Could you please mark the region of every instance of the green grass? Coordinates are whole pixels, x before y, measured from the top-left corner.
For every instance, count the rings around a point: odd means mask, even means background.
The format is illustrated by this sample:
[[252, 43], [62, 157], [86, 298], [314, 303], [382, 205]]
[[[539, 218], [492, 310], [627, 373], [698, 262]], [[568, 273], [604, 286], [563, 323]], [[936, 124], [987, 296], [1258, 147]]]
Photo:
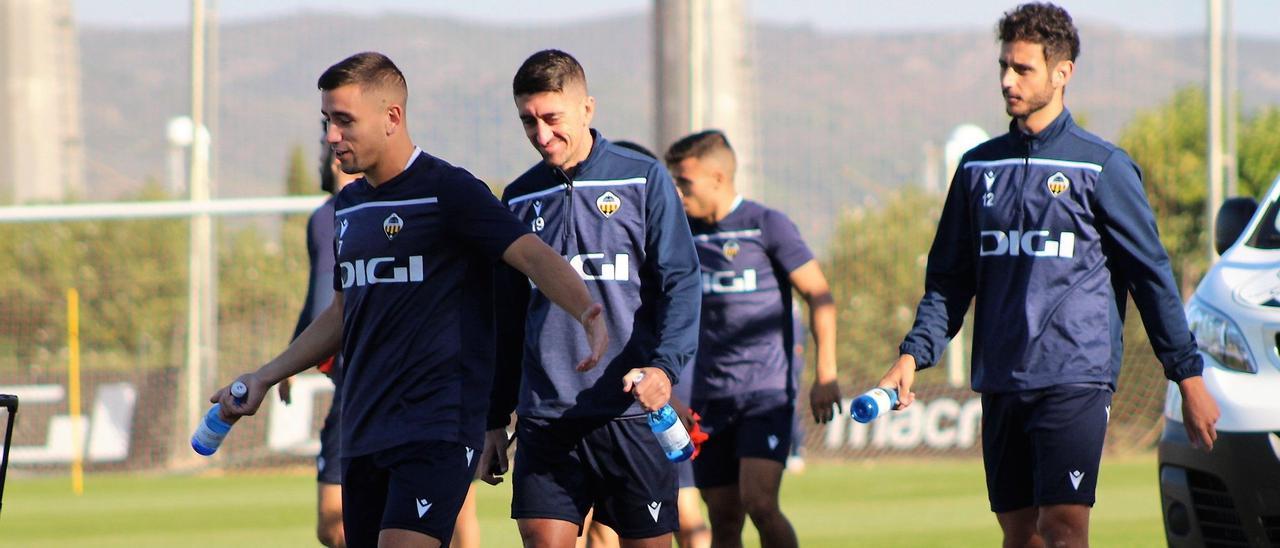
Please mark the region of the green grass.
[[[301, 471], [219, 476], [163, 476], [139, 474], [100, 474], [87, 477], [84, 496], [73, 495], [66, 477], [10, 477], [0, 521], [0, 546], [28, 547], [313, 546], [315, 486], [311, 475]], [[996, 546], [1001, 538], [993, 515], [988, 512], [980, 460], [935, 460], [813, 461], [802, 475], [788, 475], [783, 482], [783, 509], [795, 526], [803, 547], [892, 546]], [[1163, 540], [1154, 454], [1104, 458], [1100, 489], [1090, 528], [1094, 546], [1163, 546]], [[479, 510], [485, 547], [519, 546], [515, 523], [508, 519], [509, 483], [493, 488], [480, 486]], [[759, 546], [751, 525], [744, 534], [747, 546]]]

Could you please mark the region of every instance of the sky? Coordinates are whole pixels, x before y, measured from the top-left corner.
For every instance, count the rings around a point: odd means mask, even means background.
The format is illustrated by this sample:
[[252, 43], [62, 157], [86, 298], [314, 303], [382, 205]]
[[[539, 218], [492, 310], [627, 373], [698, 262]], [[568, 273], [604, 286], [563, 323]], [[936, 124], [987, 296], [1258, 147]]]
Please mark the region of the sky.
[[[364, 0], [355, 8], [350, 0], [205, 0], [207, 6], [216, 5], [224, 22], [280, 16], [305, 10], [375, 15], [384, 12], [405, 12], [426, 15], [442, 15], [502, 25], [552, 25], [586, 19], [646, 11], [652, 0]], [[1017, 4], [1016, 0], [747, 0], [754, 18], [764, 22], [806, 25], [828, 32], [958, 29], [991, 27], [1002, 12]], [[1158, 33], [1202, 32], [1206, 17], [1206, 0], [1060, 0], [1078, 22], [1104, 23], [1141, 32]], [[75, 0], [75, 15], [80, 25], [147, 27], [175, 26], [186, 23], [192, 2], [181, 0]], [[1236, 28], [1240, 35], [1280, 38], [1280, 0], [1223, 0], [1234, 5]]]

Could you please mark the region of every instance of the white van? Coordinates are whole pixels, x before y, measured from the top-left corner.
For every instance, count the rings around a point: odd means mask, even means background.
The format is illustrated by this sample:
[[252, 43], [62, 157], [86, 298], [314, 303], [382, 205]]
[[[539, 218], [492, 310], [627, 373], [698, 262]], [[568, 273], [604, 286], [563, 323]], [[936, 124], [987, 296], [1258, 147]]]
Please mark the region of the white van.
[[1221, 259], [1204, 277], [1185, 309], [1205, 362], [1204, 381], [1219, 404], [1218, 439], [1211, 454], [1191, 447], [1182, 421], [1180, 392], [1170, 382], [1164, 407], [1165, 425], [1159, 444], [1159, 478], [1166, 537], [1170, 547], [1257, 547], [1280, 546], [1280, 215], [1280, 179], [1276, 179], [1260, 207], [1252, 198], [1231, 198], [1220, 208], [1214, 242]]

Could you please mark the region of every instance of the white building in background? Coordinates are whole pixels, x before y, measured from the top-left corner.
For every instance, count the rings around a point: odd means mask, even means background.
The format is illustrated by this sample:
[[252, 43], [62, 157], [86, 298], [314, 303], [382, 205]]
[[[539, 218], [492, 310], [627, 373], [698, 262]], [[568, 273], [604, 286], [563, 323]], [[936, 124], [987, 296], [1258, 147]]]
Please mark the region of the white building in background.
[[0, 0], [0, 204], [61, 201], [72, 195], [82, 195], [84, 166], [83, 137], [80, 114], [80, 77], [78, 45], [72, 11], [72, 0]]

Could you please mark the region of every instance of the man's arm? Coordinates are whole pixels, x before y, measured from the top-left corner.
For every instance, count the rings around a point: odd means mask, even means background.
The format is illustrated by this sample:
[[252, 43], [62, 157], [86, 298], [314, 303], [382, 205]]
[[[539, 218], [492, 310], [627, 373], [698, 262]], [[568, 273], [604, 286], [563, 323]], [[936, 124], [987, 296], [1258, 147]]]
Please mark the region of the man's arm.
[[[308, 220], [306, 240], [309, 262], [308, 287], [303, 307], [299, 314], [291, 340], [296, 339], [313, 320], [316, 313], [316, 296], [319, 289], [316, 268], [319, 261], [320, 245], [332, 245], [332, 241], [323, 243], [317, 241], [316, 233], [317, 223], [321, 222], [320, 217], [324, 207], [312, 213]], [[278, 393], [281, 401], [287, 405], [291, 403], [291, 378], [285, 378], [277, 385]]]
[[1140, 172], [1126, 154], [1117, 149], [1105, 163], [1095, 187], [1095, 197], [1099, 232], [1108, 256], [1114, 259], [1136, 304], [1156, 356], [1163, 366], [1166, 378], [1177, 383], [1182, 394], [1184, 424], [1192, 442], [1208, 450], [1216, 438], [1216, 422], [1220, 414], [1216, 403], [1205, 387], [1202, 378], [1203, 362], [1188, 326], [1167, 253], [1160, 241], [1155, 219], [1143, 189]]
[[603, 356], [608, 347], [608, 335], [600, 304], [594, 303], [581, 278], [565, 260], [534, 234], [525, 234], [513, 242], [502, 255], [503, 261], [528, 276], [543, 294], [578, 320], [585, 330], [592, 353], [577, 364], [577, 371], [587, 371], [593, 368]]
[[926, 266], [925, 293], [918, 305], [914, 325], [899, 347], [900, 356], [876, 385], [898, 390], [899, 400], [898, 409], [907, 408], [915, 399], [911, 390], [915, 371], [935, 364], [949, 341], [961, 327], [964, 316], [976, 291], [975, 257], [969, 208], [968, 182], [963, 158], [951, 183]]
[[249, 390], [244, 404], [237, 404], [230, 394], [229, 385], [220, 389], [210, 398], [210, 402], [221, 403], [224, 414], [230, 417], [236, 417], [255, 414], [269, 388], [283, 379], [302, 372], [338, 352], [341, 345], [343, 313], [343, 292], [335, 292], [333, 302], [279, 355], [255, 371], [240, 376], [237, 380], [245, 383]]
[[827, 280], [816, 260], [810, 260], [789, 274], [792, 284], [806, 302], [809, 310], [810, 325], [816, 351], [815, 379], [810, 392], [810, 403], [815, 421], [825, 423], [833, 419], [833, 406], [838, 412], [842, 411], [841, 396], [837, 380], [836, 343], [836, 308]]

